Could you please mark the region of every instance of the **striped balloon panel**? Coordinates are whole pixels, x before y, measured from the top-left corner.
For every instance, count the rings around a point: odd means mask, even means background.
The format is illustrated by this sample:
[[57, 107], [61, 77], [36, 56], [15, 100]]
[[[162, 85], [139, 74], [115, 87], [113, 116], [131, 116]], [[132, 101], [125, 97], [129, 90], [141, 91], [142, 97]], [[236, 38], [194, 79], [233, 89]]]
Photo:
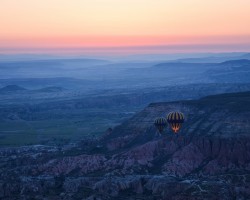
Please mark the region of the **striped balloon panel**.
[[167, 123], [166, 119], [161, 117], [162, 118], [157, 118], [154, 123], [154, 124], [160, 133], [162, 133], [167, 124]]
[[154, 123], [156, 125], [166, 125], [167, 123], [166, 119], [162, 117], [161, 118], [157, 118]]
[[184, 121], [184, 117], [183, 113], [179, 112], [172, 112], [168, 114], [167, 117], [167, 122], [170, 123], [183, 123]]

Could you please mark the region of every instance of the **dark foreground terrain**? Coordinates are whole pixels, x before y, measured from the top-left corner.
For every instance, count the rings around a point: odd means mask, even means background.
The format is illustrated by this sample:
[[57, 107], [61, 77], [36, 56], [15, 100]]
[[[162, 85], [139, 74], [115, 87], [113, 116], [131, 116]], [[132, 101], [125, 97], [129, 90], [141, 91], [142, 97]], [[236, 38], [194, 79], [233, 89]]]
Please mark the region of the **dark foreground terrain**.
[[[3, 148], [0, 151], [0, 199], [101, 199], [224, 199], [249, 199], [250, 193], [250, 92], [232, 93], [206, 97], [199, 100], [194, 100], [174, 102], [155, 103], [151, 104], [142, 111], [113, 129], [109, 129], [100, 139], [90, 139], [62, 146], [52, 146], [36, 145], [23, 147]], [[157, 116], [164, 116], [173, 109], [185, 113], [186, 121], [182, 129], [177, 135], [172, 133], [168, 127], [161, 137], [157, 135], [152, 123]]]

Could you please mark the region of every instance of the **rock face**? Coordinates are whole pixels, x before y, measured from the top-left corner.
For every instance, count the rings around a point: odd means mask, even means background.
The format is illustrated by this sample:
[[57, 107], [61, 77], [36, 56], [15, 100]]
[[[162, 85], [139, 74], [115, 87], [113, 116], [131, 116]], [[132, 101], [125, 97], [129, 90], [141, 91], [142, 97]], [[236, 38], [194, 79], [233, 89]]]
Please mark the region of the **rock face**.
[[[2, 149], [0, 153], [0, 199], [7, 199], [125, 199], [247, 199], [250, 193], [250, 93], [244, 93], [220, 95], [207, 97], [200, 100], [152, 104], [123, 124], [109, 131], [98, 141], [91, 143], [88, 148], [82, 148], [81, 143], [73, 145], [72, 148], [66, 147], [61, 148], [40, 146]], [[186, 121], [181, 131], [177, 134], [173, 134], [169, 128], [159, 137], [152, 123], [156, 117], [165, 115], [172, 110], [182, 111], [186, 117]]]

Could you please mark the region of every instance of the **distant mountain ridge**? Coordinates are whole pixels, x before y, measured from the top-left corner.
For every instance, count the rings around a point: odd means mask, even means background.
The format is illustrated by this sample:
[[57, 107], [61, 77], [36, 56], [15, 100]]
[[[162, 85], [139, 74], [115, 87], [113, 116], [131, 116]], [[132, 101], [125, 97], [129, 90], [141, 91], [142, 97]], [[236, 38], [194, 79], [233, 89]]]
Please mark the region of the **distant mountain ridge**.
[[221, 63], [217, 66], [219, 67], [212, 70], [208, 70], [204, 75], [210, 76], [211, 79], [217, 81], [227, 83], [237, 82], [240, 83], [244, 82], [245, 83], [250, 82], [250, 60], [246, 59], [243, 59], [239, 60], [232, 60]]
[[100, 59], [76, 58], [77, 59], [71, 58], [64, 58], [60, 59], [58, 58], [56, 59], [48, 59], [30, 60], [12, 61], [8, 61], [0, 62], [0, 66], [5, 65], [17, 64], [17, 63], [21, 65], [21, 64], [25, 64], [27, 65], [36, 63], [45, 64], [60, 64], [62, 62], [72, 63], [76, 62], [94, 64], [104, 64], [111, 63], [110, 61], [106, 60]]
[[250, 64], [250, 60], [248, 59], [230, 59], [232, 60], [228, 60], [218, 63], [201, 63], [179, 62], [167, 62], [159, 63], [153, 66], [154, 67], [162, 68], [165, 67], [183, 67], [200, 66], [198, 67], [207, 66], [213, 66], [234, 65], [239, 66], [244, 65], [248, 65]]
[[144, 71], [148, 73], [148, 74], [157, 75], [161, 77], [165, 76], [169, 81], [170, 78], [178, 83], [178, 78], [182, 82], [186, 81], [197, 82], [197, 81], [227, 83], [250, 83], [250, 60], [246, 59], [240, 59], [238, 60], [228, 60], [224, 62], [216, 63], [196, 63], [172, 62], [160, 63]]
[[21, 87], [17, 85], [8, 85], [1, 88], [0, 89], [0, 94], [3, 93], [3, 94], [7, 93], [9, 94], [17, 92], [61, 92], [66, 90], [66, 89], [62, 87], [58, 87], [54, 86], [48, 87], [43, 88], [34, 90], [30, 90], [23, 87]]
[[186, 58], [174, 60], [171, 62], [178, 62], [195, 63], [219, 63], [224, 62], [228, 60], [235, 60], [246, 59], [250, 59], [250, 53], [247, 53], [243, 54], [236, 55], [232, 54], [233, 55], [216, 56], [217, 55], [207, 57], [195, 58], [196, 57], [190, 58]]
[[28, 90], [24, 88], [17, 85], [8, 85], [0, 89], [0, 93], [13, 92], [21, 91], [25, 91]]
[[47, 87], [35, 90], [35, 91], [40, 92], [61, 92], [66, 90], [66, 89], [62, 87], [57, 87], [53, 86], [51, 87]]
[[250, 65], [250, 60], [248, 59], [241, 59], [237, 60], [231, 60], [220, 63], [220, 65], [237, 65], [235, 66], [242, 65]]

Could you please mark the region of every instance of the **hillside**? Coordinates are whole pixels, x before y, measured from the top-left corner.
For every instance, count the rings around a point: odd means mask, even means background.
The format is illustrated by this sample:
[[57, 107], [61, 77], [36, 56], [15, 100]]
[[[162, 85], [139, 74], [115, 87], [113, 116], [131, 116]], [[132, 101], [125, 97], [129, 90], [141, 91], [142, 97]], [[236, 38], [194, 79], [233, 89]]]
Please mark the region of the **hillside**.
[[250, 78], [250, 60], [244, 59], [240, 59], [242, 60], [232, 60], [220, 63], [217, 68], [212, 70], [208, 70], [204, 75], [209, 75], [211, 79], [212, 80], [218, 82], [230, 83], [234, 82], [241, 83], [247, 83], [250, 81], [249, 76]]
[[[104, 134], [102, 139], [90, 141], [85, 141], [63, 147], [35, 146], [0, 150], [1, 157], [0, 190], [3, 198], [21, 194], [26, 198], [42, 199], [45, 193], [47, 198], [70, 199], [176, 199], [247, 199], [250, 193], [250, 130], [250, 92], [243, 93], [233, 93], [210, 96], [197, 100], [153, 103], [137, 114], [119, 126], [109, 130]], [[180, 110], [186, 115], [186, 121], [181, 131], [176, 136], [168, 128], [161, 137], [157, 136], [153, 123], [154, 119], [159, 116], [164, 116], [171, 110]]]
[[52, 86], [51, 87], [47, 87], [36, 90], [33, 91], [38, 92], [45, 92], [43, 93], [50, 92], [48, 93], [53, 92], [62, 92], [66, 90], [66, 89], [62, 87], [58, 87]]
[[17, 85], [8, 85], [2, 88], [0, 88], [0, 94], [3, 93], [13, 93], [21, 91], [25, 91], [26, 89]]
[[[237, 137], [244, 137], [242, 136], [250, 137], [249, 133], [250, 123], [248, 119], [250, 115], [250, 92], [245, 92], [241, 93], [233, 93], [209, 96], [198, 100], [156, 103], [152, 103], [142, 111], [123, 124], [115, 128], [112, 133], [105, 138], [110, 144], [112, 140], [120, 140], [121, 137], [129, 137], [133, 138], [133, 141], [137, 141], [142, 144], [146, 139], [151, 140], [153, 136], [154, 128], [153, 123], [155, 118], [162, 116], [166, 116], [170, 111], [176, 110], [185, 113], [186, 121], [180, 133], [181, 137], [188, 137], [192, 135], [212, 136], [232, 138]], [[170, 129], [164, 133], [166, 137], [171, 136]], [[127, 145], [131, 145], [131, 141], [129, 141]]]

